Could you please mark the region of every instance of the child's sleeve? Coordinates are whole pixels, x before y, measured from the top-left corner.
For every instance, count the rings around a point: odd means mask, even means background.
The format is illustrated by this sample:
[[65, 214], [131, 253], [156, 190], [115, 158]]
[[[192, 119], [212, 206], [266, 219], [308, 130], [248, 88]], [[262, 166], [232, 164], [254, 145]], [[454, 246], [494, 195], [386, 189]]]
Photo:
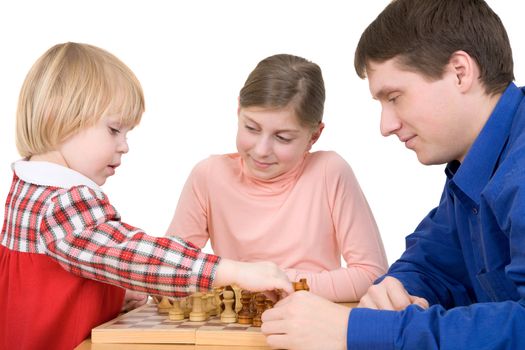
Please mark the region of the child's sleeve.
[[147, 293], [174, 296], [184, 296], [195, 291], [211, 289], [217, 266], [220, 258], [214, 255], [205, 254], [192, 244], [177, 237], [152, 237], [139, 229], [122, 222], [120, 216], [104, 194], [83, 186], [79, 186], [57, 196], [47, 208], [41, 226], [41, 242], [46, 248], [46, 253], [53, 258], [67, 270], [77, 275], [117, 285], [127, 289], [131, 289]]

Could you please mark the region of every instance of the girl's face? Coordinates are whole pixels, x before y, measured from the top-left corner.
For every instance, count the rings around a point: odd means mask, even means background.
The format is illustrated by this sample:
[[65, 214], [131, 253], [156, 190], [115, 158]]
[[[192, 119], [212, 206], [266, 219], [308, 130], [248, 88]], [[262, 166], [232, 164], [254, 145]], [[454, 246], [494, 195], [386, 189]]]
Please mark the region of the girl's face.
[[249, 107], [245, 108], [239, 107], [238, 114], [238, 129], [236, 142], [238, 151], [251, 175], [259, 179], [266, 180], [271, 179], [283, 174], [292, 169], [302, 161], [305, 154], [318, 139], [324, 126], [322, 123], [314, 129], [301, 125], [292, 108], [278, 109], [270, 109], [259, 107]]
[[95, 125], [82, 130], [65, 141], [58, 149], [64, 161], [66, 166], [80, 173], [94, 181], [99, 186], [105, 183], [106, 179], [110, 176], [114, 175], [116, 169], [121, 163], [121, 158], [123, 154], [127, 153], [129, 149], [126, 137], [131, 128], [121, 125], [119, 117], [114, 116], [102, 117]]

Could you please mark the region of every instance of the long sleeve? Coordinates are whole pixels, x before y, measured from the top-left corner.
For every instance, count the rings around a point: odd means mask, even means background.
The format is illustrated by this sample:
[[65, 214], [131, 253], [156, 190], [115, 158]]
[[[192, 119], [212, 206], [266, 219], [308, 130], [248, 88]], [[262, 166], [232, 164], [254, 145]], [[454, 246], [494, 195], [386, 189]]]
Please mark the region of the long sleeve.
[[417, 227], [414, 233], [406, 237], [406, 251], [390, 268], [387, 275], [399, 279], [410, 294], [425, 298], [431, 304], [440, 304], [447, 308], [462, 305], [468, 305], [473, 301], [474, 295], [473, 287], [465, 277], [468, 273], [464, 258], [469, 252], [463, 252], [458, 235], [458, 228], [454, 219], [455, 211], [455, 201], [453, 196], [447, 189], [450, 185], [450, 181], [447, 181], [439, 206], [430, 212]]
[[508, 301], [496, 303], [480, 303], [465, 307], [458, 307], [448, 310], [438, 305], [433, 306], [427, 310], [422, 310], [414, 305], [401, 312], [372, 310], [368, 309], [352, 309], [349, 318], [349, 326], [347, 334], [347, 348], [352, 350], [377, 349], [385, 350], [404, 349], [408, 350], [435, 349], [445, 350], [452, 349], [491, 349], [512, 350], [525, 348], [525, 338], [521, 335], [525, 325], [525, 309], [522, 303]]
[[56, 196], [48, 207], [41, 223], [41, 245], [45, 246], [46, 254], [54, 258], [68, 271], [86, 278], [99, 280], [126, 288], [149, 293], [173, 296], [184, 296], [197, 290], [210, 290], [219, 258], [214, 255], [205, 254], [191, 244], [177, 237], [153, 237], [146, 234], [141, 230], [122, 222], [119, 215], [104, 195], [85, 186], [79, 186], [70, 189]]
[[205, 179], [201, 179], [201, 173], [206, 173], [204, 162], [199, 162], [192, 171], [187, 180], [180, 195], [176, 210], [166, 234], [168, 236], [177, 236], [190, 242], [200, 248], [204, 247], [209, 238], [208, 225], [207, 191]]
[[[525, 349], [525, 340], [521, 330], [525, 328], [525, 255], [520, 247], [525, 246], [525, 193], [516, 189], [522, 184], [508, 188], [496, 188], [486, 193], [488, 201], [481, 208], [492, 212], [501, 226], [509, 228], [511, 261], [505, 269], [496, 269], [478, 274], [478, 279], [489, 297], [474, 293], [464, 265], [460, 260], [462, 255], [457, 240], [444, 229], [442, 206], [430, 214], [418, 228], [417, 232], [408, 239], [407, 252], [393, 265], [389, 274], [401, 280], [410, 293], [427, 298], [432, 305], [427, 311], [413, 305], [401, 312], [355, 309], [351, 311], [347, 336], [348, 349], [454, 349]], [[490, 260], [495, 258], [494, 251], [502, 248], [493, 246], [494, 252], [489, 247], [485, 259]], [[513, 202], [506, 215], [500, 210], [491, 210]], [[522, 174], [516, 178], [516, 184], [524, 182], [525, 178]], [[489, 203], [492, 209], [482, 208]], [[501, 234], [495, 229], [491, 235]], [[439, 233], [436, 227], [442, 228]], [[433, 241], [433, 237], [440, 238]]]
[[[525, 348], [525, 339], [522, 334], [525, 324], [525, 254], [522, 248], [525, 244], [525, 170], [514, 160], [508, 160], [499, 168], [500, 174], [485, 188], [479, 207], [468, 201], [457, 203], [458, 199], [451, 191], [445, 190], [440, 206], [429, 214], [419, 226], [415, 233], [407, 238], [407, 250], [391, 268], [388, 274], [399, 279], [411, 294], [424, 297], [433, 305], [426, 311], [412, 305], [402, 312], [355, 309], [350, 313], [347, 340], [348, 349], [511, 349]], [[458, 188], [448, 180], [446, 188], [453, 188], [458, 194]]]
[[338, 247], [346, 263], [346, 267], [318, 272], [297, 271], [297, 278], [307, 278], [312, 292], [334, 301], [358, 301], [375, 279], [386, 272], [387, 262], [385, 253], [377, 225], [369, 206], [356, 178], [349, 164], [336, 154], [332, 152], [326, 162], [324, 178], [326, 183], [326, 192]]

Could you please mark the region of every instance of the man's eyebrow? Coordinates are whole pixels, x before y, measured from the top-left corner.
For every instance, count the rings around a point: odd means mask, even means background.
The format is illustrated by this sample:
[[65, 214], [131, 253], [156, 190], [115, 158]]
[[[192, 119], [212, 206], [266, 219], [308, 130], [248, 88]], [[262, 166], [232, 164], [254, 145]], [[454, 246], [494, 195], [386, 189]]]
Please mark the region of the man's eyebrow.
[[372, 95], [372, 98], [378, 100], [379, 100], [383, 99], [392, 92], [397, 90], [398, 89], [392, 86], [384, 86], [386, 87], [382, 87], [379, 91]]

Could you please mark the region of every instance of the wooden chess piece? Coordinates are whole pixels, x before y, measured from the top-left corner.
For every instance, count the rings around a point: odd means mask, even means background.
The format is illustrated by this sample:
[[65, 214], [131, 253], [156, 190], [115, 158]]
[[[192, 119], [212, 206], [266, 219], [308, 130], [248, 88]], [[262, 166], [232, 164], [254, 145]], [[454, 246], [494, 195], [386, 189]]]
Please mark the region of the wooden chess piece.
[[172, 320], [176, 321], [179, 320], [184, 320], [185, 318], [184, 312], [181, 307], [180, 304], [180, 300], [175, 299], [173, 302], [173, 306], [169, 311], [169, 319]]
[[270, 299], [266, 299], [265, 311], [266, 310], [273, 308], [274, 304], [274, 302]]
[[241, 288], [236, 285], [230, 285], [231, 289], [234, 293], [234, 299], [233, 310], [237, 313], [241, 310], [242, 306], [241, 299]]
[[213, 289], [214, 297], [214, 302], [216, 309], [215, 315], [220, 315], [222, 311], [222, 304], [221, 297], [221, 293], [223, 289], [222, 287], [217, 287]]
[[163, 296], [161, 299], [161, 300], [157, 305], [158, 312], [161, 314], [167, 314], [172, 307], [168, 297]]
[[310, 290], [306, 280], [305, 278], [302, 278], [298, 281], [300, 282], [292, 282], [294, 290], [295, 291], [303, 290], [308, 291]]
[[203, 310], [203, 306], [202, 293], [196, 293], [192, 295], [192, 310], [189, 315], [189, 320], [195, 322], [204, 321], [207, 319], [207, 315], [205, 311]]
[[253, 320], [253, 316], [250, 309], [250, 305], [252, 298], [252, 293], [244, 289], [241, 293], [241, 301], [242, 307], [238, 314], [238, 323], [241, 324], [251, 324]]
[[237, 315], [233, 309], [234, 297], [234, 292], [229, 290], [224, 290], [223, 293], [223, 298], [224, 310], [221, 314], [221, 322], [226, 323], [235, 323], [237, 320]]
[[207, 303], [206, 310], [208, 314], [208, 316], [214, 316], [218, 315], [217, 310], [215, 303], [215, 293], [213, 292], [211, 293], [207, 293]]
[[184, 314], [184, 318], [189, 318], [189, 313], [190, 313], [192, 308], [191, 301], [191, 297], [192, 296], [181, 299], [180, 304], [182, 311], [183, 309]]
[[259, 327], [263, 324], [261, 318], [262, 314], [265, 310], [266, 300], [266, 296], [262, 293], [258, 293], [255, 299], [255, 303], [256, 313], [253, 319], [253, 321], [252, 325], [255, 327]]

